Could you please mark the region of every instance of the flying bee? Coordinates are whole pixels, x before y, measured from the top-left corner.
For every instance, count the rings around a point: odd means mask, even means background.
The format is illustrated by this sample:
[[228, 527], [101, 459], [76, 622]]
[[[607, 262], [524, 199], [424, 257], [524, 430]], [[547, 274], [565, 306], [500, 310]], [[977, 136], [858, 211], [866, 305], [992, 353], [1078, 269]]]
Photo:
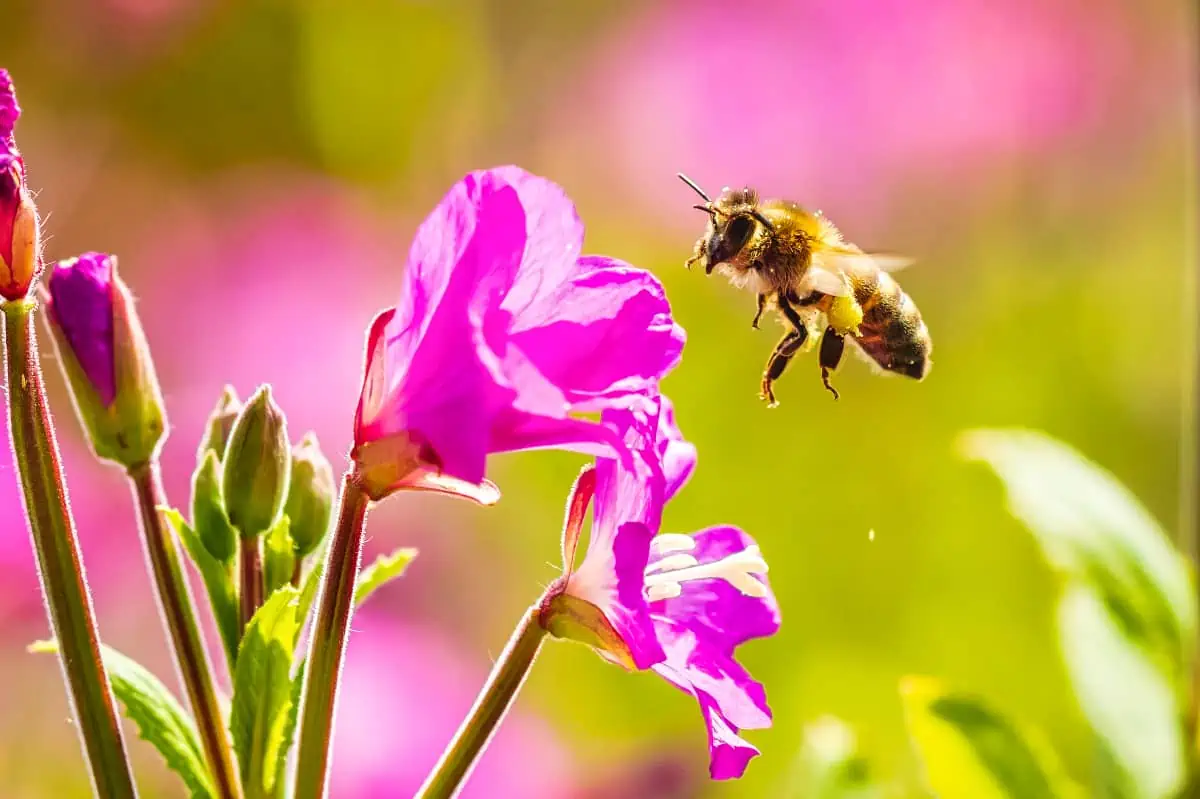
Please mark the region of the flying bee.
[[709, 215], [709, 223], [685, 266], [700, 263], [708, 275], [715, 270], [729, 277], [734, 285], [751, 289], [757, 296], [757, 309], [751, 325], [756, 329], [766, 309], [776, 310], [789, 328], [770, 356], [762, 377], [760, 397], [775, 408], [774, 382], [780, 378], [797, 352], [810, 346], [820, 336], [819, 363], [823, 385], [838, 398], [829, 378], [841, 362], [847, 337], [860, 352], [884, 371], [922, 380], [931, 368], [932, 340], [916, 306], [889, 273], [909, 264], [909, 259], [866, 253], [844, 239], [836, 227], [820, 212], [810, 212], [794, 202], [780, 199], [760, 200], [754, 188], [727, 189], [714, 201], [686, 175], [677, 175], [705, 201], [693, 207]]

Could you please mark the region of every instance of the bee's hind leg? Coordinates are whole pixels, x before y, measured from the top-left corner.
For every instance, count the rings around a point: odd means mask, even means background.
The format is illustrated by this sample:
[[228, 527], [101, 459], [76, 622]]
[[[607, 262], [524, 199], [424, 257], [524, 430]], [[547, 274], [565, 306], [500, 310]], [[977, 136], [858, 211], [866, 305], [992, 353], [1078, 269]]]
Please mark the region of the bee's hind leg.
[[757, 296], [757, 306], [756, 313], [752, 321], [752, 328], [756, 330], [759, 329], [759, 323], [763, 314], [766, 305], [767, 295], [760, 292]]
[[839, 392], [830, 384], [830, 377], [832, 373], [839, 365], [844, 353], [845, 339], [843, 335], [837, 333], [833, 328], [829, 326], [823, 334], [819, 354], [819, 362], [821, 369], [822, 383], [833, 394], [835, 401], [840, 397]]
[[761, 383], [760, 398], [768, 403], [768, 407], [773, 408], [779, 404], [773, 392], [773, 383], [782, 376], [791, 360], [803, 345], [807, 337], [807, 329], [800, 327], [788, 332], [778, 343], [768, 361]]

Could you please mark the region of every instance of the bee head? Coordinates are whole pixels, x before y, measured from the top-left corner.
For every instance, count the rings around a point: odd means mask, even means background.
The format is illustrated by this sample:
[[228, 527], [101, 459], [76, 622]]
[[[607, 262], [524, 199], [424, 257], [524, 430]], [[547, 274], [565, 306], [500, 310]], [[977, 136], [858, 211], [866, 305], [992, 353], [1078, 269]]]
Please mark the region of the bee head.
[[[710, 220], [705, 234], [704, 250], [707, 255], [707, 261], [704, 266], [706, 274], [710, 274], [721, 263], [736, 263], [737, 257], [751, 240], [760, 224], [767, 232], [774, 232], [773, 224], [761, 213], [757, 191], [749, 187], [738, 189], [725, 188], [716, 200], [712, 200], [697, 184], [682, 174], [678, 176], [706, 201], [693, 207], [709, 215]], [[742, 264], [742, 269], [748, 268], [749, 264]]]

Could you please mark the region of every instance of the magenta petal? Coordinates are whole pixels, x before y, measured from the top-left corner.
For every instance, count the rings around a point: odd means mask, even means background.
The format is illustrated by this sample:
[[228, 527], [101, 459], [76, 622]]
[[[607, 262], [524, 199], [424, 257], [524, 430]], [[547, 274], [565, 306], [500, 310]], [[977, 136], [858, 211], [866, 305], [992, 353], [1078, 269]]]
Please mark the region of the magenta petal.
[[581, 258], [579, 274], [549, 290], [542, 289], [543, 296], [513, 321], [512, 343], [571, 401], [589, 410], [589, 401], [607, 399], [646, 391], [679, 362], [685, 338], [682, 328], [674, 324], [662, 286], [651, 274], [605, 258]]
[[695, 468], [698, 456], [695, 445], [684, 439], [683, 435], [676, 423], [673, 404], [664, 394], [660, 399], [658, 435], [658, 450], [666, 483], [664, 501], [668, 501], [686, 484]]
[[750, 761], [760, 753], [758, 749], [740, 737], [735, 729], [721, 716], [714, 703], [703, 697], [699, 702], [708, 732], [710, 756], [710, 776], [715, 780], [739, 779], [743, 775]]
[[705, 637], [703, 632], [689, 627], [687, 623], [655, 616], [654, 624], [659, 642], [666, 654], [665, 660], [654, 667], [655, 671], [676, 686], [700, 699], [706, 697], [712, 700], [722, 716], [737, 729], [757, 729], [770, 727], [772, 717], [762, 685], [753, 679], [724, 646]]
[[[683, 581], [681, 596], [652, 603], [652, 611], [655, 615], [681, 622], [698, 631], [728, 654], [745, 641], [755, 638], [771, 636], [779, 630], [781, 619], [777, 600], [769, 590], [765, 597], [748, 596], [723, 579], [705, 579]], [[702, 530], [694, 535], [695, 547], [687, 552], [701, 564], [710, 563], [746, 550], [755, 545], [754, 539], [739, 529], [728, 525]], [[653, 555], [650, 563], [658, 561], [661, 556]]]
[[15, 90], [10, 75], [6, 70], [0, 68], [0, 153], [4, 150], [15, 151], [13, 132], [21, 111], [16, 99]]

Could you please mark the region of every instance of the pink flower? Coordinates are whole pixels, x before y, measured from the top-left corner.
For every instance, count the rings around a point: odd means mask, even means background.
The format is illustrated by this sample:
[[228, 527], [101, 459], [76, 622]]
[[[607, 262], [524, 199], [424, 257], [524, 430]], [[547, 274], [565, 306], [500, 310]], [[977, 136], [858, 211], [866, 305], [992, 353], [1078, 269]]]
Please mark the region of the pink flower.
[[673, 320], [662, 286], [651, 274], [606, 256], [581, 256], [584, 229], [572, 203], [557, 185], [512, 166], [469, 174], [453, 188], [421, 226], [411, 248], [399, 303], [376, 318], [369, 332], [365, 376], [355, 427], [355, 456], [370, 493], [378, 498], [400, 487], [446, 488], [484, 500], [488, 492], [474, 488], [483, 482], [488, 453], [550, 447], [612, 455], [621, 445], [610, 428], [579, 414], [643, 406], [659, 381], [679, 360], [685, 333]]
[[[664, 396], [661, 412], [611, 411], [604, 415], [633, 451], [632, 468], [610, 458], [598, 458], [594, 469], [583, 473], [571, 497], [563, 546], [564, 575], [542, 609], [542, 622], [553, 635], [588, 642], [606, 659], [635, 670], [651, 670], [696, 699], [708, 731], [711, 776], [715, 779], [739, 778], [759, 750], [740, 736], [740, 730], [770, 727], [772, 718], [764, 690], [734, 658], [736, 648], [750, 639], [774, 635], [780, 627], [780, 610], [765, 577], [767, 565], [753, 538], [731, 526], [710, 527], [693, 534], [659, 534], [663, 505], [683, 486], [695, 465], [696, 453], [675, 427], [671, 406]], [[586, 554], [578, 568], [574, 564], [581, 524], [594, 490], [594, 520]]]

